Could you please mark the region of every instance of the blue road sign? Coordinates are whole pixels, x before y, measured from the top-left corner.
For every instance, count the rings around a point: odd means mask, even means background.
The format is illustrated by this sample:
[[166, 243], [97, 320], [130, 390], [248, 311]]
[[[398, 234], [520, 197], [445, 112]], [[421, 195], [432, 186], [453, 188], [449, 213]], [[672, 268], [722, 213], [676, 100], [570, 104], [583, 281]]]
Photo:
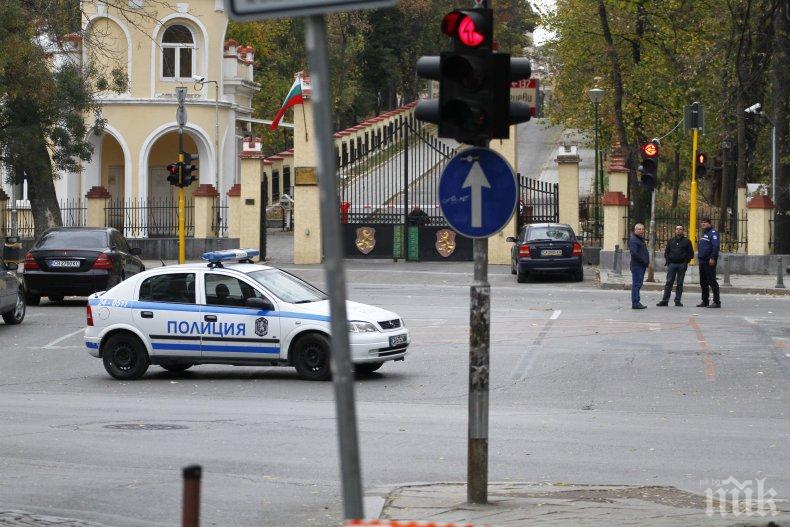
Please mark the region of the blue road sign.
[[441, 210], [443, 215], [453, 229], [468, 238], [482, 238], [489, 237], [498, 232], [507, 225], [515, 210], [517, 199], [517, 186], [514, 172], [507, 160], [499, 154], [487, 148], [473, 147], [462, 151], [455, 155], [446, 166], [440, 177], [438, 190]]

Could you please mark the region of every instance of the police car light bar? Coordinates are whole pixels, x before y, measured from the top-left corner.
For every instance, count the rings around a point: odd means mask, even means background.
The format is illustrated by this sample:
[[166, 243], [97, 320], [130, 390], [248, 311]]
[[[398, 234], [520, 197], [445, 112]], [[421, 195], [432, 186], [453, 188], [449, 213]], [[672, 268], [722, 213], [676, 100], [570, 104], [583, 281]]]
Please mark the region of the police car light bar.
[[209, 261], [211, 263], [216, 263], [229, 260], [250, 260], [254, 257], [259, 256], [260, 252], [254, 249], [235, 249], [231, 250], [227, 250], [207, 252], [202, 254], [202, 259]]

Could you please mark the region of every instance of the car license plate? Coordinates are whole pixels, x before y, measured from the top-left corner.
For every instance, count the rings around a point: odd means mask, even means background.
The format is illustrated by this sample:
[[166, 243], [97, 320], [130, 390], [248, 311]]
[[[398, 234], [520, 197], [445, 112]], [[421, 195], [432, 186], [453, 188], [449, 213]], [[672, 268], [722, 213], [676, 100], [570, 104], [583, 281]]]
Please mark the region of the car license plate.
[[400, 335], [392, 336], [389, 339], [390, 347], [393, 347], [401, 345], [406, 344], [407, 340], [407, 336], [404, 334]]
[[50, 260], [49, 263], [49, 267], [73, 268], [80, 267], [80, 262], [76, 260]]
[[541, 253], [542, 256], [561, 256], [562, 254], [562, 250], [560, 249], [554, 249], [550, 250], [542, 250]]

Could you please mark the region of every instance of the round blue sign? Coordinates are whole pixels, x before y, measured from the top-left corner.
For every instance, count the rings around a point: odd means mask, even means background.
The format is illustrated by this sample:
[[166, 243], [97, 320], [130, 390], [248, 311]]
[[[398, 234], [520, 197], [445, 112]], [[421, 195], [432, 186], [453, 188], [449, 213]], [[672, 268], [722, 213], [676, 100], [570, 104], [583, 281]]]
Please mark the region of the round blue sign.
[[503, 229], [511, 219], [517, 203], [517, 186], [514, 171], [505, 158], [490, 149], [478, 147], [473, 147], [462, 151], [455, 155], [444, 169], [440, 177], [438, 192], [441, 211], [450, 226], [460, 234], [470, 238], [480, 238], [489, 237]]

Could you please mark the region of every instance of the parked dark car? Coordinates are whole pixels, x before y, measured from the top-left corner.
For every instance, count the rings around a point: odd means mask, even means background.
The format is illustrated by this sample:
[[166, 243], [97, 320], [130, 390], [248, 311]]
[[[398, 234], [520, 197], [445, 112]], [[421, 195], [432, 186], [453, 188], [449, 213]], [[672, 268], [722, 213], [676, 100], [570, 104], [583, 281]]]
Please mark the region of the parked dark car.
[[570, 225], [557, 223], [541, 223], [539, 224], [528, 224], [524, 226], [518, 239], [514, 237], [507, 238], [513, 245], [511, 253], [511, 273], [517, 275], [517, 281], [521, 283], [525, 282], [531, 273], [568, 273], [576, 281], [583, 281], [583, 272], [582, 245], [578, 242], [575, 234]]
[[108, 290], [128, 277], [144, 270], [143, 262], [138, 256], [141, 251], [137, 248], [130, 248], [126, 240], [118, 230], [111, 228], [54, 228], [46, 231], [25, 256], [23, 276], [29, 305], [38, 305], [42, 296], [48, 296], [51, 301], [60, 302], [66, 296], [87, 296], [95, 292]]
[[16, 272], [18, 264], [9, 262], [8, 264], [0, 257], [0, 313], [5, 323], [13, 325], [21, 323], [25, 317], [26, 303], [24, 289], [23, 285]]

